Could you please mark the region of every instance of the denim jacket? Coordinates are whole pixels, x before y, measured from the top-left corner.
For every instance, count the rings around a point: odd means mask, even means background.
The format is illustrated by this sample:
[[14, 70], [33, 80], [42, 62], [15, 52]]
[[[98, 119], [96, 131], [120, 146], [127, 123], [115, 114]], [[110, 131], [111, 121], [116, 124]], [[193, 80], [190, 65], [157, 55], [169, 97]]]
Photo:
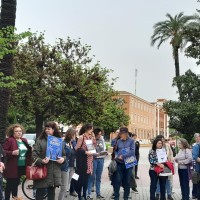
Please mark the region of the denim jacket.
[[[192, 156], [195, 162], [199, 156], [200, 158], [200, 143], [196, 144], [195, 144], [192, 149]], [[195, 167], [195, 171], [200, 172], [200, 163], [196, 162]]]
[[[135, 144], [134, 140], [128, 137], [127, 139], [123, 141], [124, 140], [120, 139], [117, 141], [115, 155], [116, 156], [115, 159], [117, 162], [124, 163], [124, 160], [121, 160], [117, 158], [120, 156], [124, 157], [122, 158], [125, 159], [131, 156], [135, 156]], [[125, 149], [127, 149], [127, 153], [124, 154], [123, 151]]]

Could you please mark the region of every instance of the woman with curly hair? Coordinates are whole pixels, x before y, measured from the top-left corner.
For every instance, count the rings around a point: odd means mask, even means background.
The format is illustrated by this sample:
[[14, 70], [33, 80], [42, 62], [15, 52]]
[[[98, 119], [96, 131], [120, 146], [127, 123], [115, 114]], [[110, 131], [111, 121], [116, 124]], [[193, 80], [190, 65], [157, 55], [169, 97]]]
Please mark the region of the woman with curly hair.
[[55, 187], [57, 187], [61, 185], [61, 165], [66, 159], [64, 148], [63, 144], [62, 151], [62, 157], [60, 157], [55, 161], [49, 160], [46, 156], [47, 143], [47, 139], [48, 135], [51, 135], [56, 137], [61, 138], [61, 135], [58, 128], [57, 124], [54, 122], [46, 122], [45, 126], [43, 131], [37, 140], [33, 151], [33, 160], [36, 161], [36, 165], [39, 166], [46, 165], [47, 167], [47, 177], [44, 179], [34, 180], [34, 187], [36, 190], [36, 200], [43, 200], [46, 190], [47, 187], [48, 191], [48, 200], [55, 200]]
[[11, 193], [13, 198], [17, 198], [18, 192], [18, 186], [20, 182], [20, 177], [25, 174], [25, 172], [26, 166], [31, 165], [31, 152], [32, 150], [28, 143], [26, 139], [22, 137], [25, 132], [24, 127], [19, 124], [14, 124], [10, 126], [9, 126], [6, 131], [6, 135], [7, 137], [4, 144], [3, 143], [3, 148], [7, 158], [7, 160], [4, 173], [4, 177], [6, 178], [5, 199], [6, 200], [10, 200]]

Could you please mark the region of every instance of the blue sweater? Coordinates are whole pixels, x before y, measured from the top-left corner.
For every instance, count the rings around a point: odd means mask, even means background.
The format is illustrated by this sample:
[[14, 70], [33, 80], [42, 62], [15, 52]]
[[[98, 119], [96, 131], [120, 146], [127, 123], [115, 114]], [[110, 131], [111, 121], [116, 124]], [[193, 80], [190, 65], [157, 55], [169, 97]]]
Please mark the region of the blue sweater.
[[[192, 154], [193, 160], [195, 160], [196, 161], [199, 156], [200, 158], [200, 144], [198, 143], [199, 144], [195, 144], [192, 149]], [[200, 172], [200, 163], [196, 162], [195, 169], [197, 172]]]
[[115, 158], [117, 162], [124, 163], [124, 160], [118, 159], [119, 156], [122, 155], [123, 159], [133, 156], [135, 156], [135, 144], [134, 140], [129, 137], [128, 136], [127, 140], [125, 140], [119, 139], [117, 142], [115, 154]]

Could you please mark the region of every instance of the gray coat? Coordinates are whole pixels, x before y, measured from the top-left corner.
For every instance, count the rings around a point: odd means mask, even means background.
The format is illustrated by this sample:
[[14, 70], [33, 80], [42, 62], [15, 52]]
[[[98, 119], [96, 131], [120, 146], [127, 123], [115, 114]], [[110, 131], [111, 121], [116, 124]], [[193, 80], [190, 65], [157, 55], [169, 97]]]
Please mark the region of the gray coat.
[[[61, 185], [61, 164], [60, 164], [55, 161], [51, 161], [51, 160], [46, 164], [47, 168], [47, 176], [45, 179], [39, 180], [35, 180], [34, 183], [34, 188], [43, 188], [52, 187], [56, 187]], [[45, 139], [37, 139], [32, 155], [34, 162], [37, 158], [38, 159], [36, 162], [36, 166], [41, 166], [42, 164], [42, 158], [43, 160], [46, 156], [47, 140]], [[62, 156], [66, 161], [65, 150], [64, 152], [64, 147], [63, 145], [62, 152]]]

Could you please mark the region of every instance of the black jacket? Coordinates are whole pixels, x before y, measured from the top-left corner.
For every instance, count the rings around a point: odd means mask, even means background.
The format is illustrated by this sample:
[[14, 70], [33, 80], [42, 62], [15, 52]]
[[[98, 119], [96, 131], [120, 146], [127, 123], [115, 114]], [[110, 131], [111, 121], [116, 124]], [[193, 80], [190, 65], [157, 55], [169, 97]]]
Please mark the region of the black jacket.
[[139, 153], [140, 143], [137, 141], [135, 141], [135, 155], [139, 155]]

